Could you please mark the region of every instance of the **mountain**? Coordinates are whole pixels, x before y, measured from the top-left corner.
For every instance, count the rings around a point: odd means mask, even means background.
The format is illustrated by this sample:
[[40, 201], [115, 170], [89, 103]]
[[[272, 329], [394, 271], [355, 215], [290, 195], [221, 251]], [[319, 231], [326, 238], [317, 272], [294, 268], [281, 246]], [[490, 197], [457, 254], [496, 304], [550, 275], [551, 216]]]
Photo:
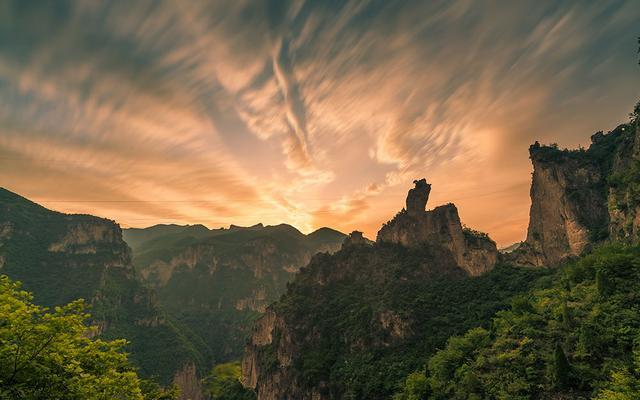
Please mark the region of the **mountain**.
[[259, 400], [292, 399], [502, 399], [634, 399], [640, 397], [640, 334], [638, 284], [640, 265], [640, 104], [632, 121], [606, 133], [595, 133], [590, 149], [564, 150], [536, 143], [529, 148], [533, 167], [530, 219], [526, 241], [498, 255], [495, 245], [485, 234], [462, 227], [455, 205], [449, 204], [424, 211], [432, 187], [424, 180], [414, 181], [416, 186], [408, 192], [406, 207], [380, 229], [375, 244], [367, 243], [358, 232], [351, 235], [337, 254], [315, 256], [288, 287], [287, 293], [256, 322], [242, 362], [243, 385], [256, 391]]
[[346, 235], [329, 228], [322, 228], [306, 235], [289, 225], [264, 226], [260, 224], [249, 227], [232, 226], [227, 229], [208, 229], [201, 225], [184, 226], [170, 225], [159, 225], [144, 229], [124, 229], [124, 238], [133, 248], [133, 262], [141, 280], [156, 292], [160, 303], [171, 317], [187, 328], [205, 345], [204, 355], [210, 364], [236, 360], [240, 358], [252, 321], [264, 312], [268, 304], [276, 300], [286, 289], [287, 284], [301, 267], [307, 264], [313, 255], [319, 252], [336, 252], [340, 247]]
[[513, 295], [529, 288], [534, 278], [546, 274], [546, 269], [516, 269], [497, 264], [496, 244], [485, 234], [463, 228], [455, 206], [450, 204], [425, 211], [431, 187], [423, 180], [419, 180], [407, 196], [407, 206], [379, 231], [376, 242], [371, 244], [358, 232], [351, 234], [337, 254], [317, 254], [288, 287], [287, 293], [267, 310], [266, 314], [256, 321], [243, 358], [243, 384], [256, 390], [259, 399], [332, 399], [341, 398], [380, 399], [389, 398], [405, 375], [424, 364], [424, 354], [434, 353], [452, 335], [487, 321], [494, 312], [507, 306]]
[[91, 305], [92, 322], [98, 329], [97, 333], [106, 338], [124, 338], [130, 341], [126, 351], [131, 352], [131, 359], [138, 365], [143, 376], [156, 378], [160, 382], [167, 384], [177, 380], [186, 392], [197, 389], [198, 383], [194, 372], [196, 368], [203, 368], [204, 360], [197, 347], [171, 319], [166, 316], [153, 293], [141, 285], [136, 279], [129, 248], [123, 240], [120, 227], [112, 221], [88, 215], [68, 215], [49, 210], [5, 189], [0, 188], [0, 273], [22, 283], [24, 288], [34, 293], [36, 303], [47, 306], [57, 306], [81, 298]]
[[529, 150], [534, 169], [531, 188], [531, 203], [530, 220], [526, 240], [518, 250], [511, 253], [510, 261], [522, 265], [555, 265], [568, 258], [579, 256], [597, 244], [610, 240], [637, 244], [640, 224], [640, 131], [636, 121], [618, 126], [606, 135], [599, 131], [591, 137], [592, 143], [587, 150], [560, 150], [555, 145], [543, 146], [536, 142]]
[[609, 244], [598, 248], [588, 255], [553, 270], [553, 274], [539, 279], [535, 289], [514, 298], [510, 307], [497, 313], [488, 326], [474, 328], [462, 335], [450, 338], [443, 349], [432, 355], [425, 354], [423, 365], [407, 377], [395, 400], [419, 399], [561, 399], [630, 400], [640, 398], [640, 314], [637, 309], [640, 305], [640, 247]]

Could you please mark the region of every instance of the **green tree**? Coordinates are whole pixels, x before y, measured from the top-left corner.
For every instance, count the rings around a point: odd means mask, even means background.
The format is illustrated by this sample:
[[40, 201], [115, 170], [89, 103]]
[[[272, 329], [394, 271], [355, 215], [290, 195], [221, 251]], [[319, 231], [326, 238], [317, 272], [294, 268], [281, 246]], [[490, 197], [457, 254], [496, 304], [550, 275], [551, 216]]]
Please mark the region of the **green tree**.
[[254, 392], [248, 389], [244, 388], [240, 382], [241, 368], [239, 362], [232, 362], [217, 365], [213, 368], [210, 374], [205, 380], [205, 384], [212, 399], [215, 400], [254, 400], [256, 397]]
[[428, 398], [429, 392], [429, 383], [424, 371], [417, 371], [408, 375], [404, 383], [401, 388], [401, 391], [394, 395], [393, 400], [423, 400]]
[[556, 346], [554, 352], [554, 361], [553, 368], [554, 378], [555, 382], [558, 387], [562, 388], [566, 387], [569, 382], [570, 366], [569, 362], [560, 344], [556, 342]]
[[566, 299], [564, 299], [562, 305], [562, 319], [565, 326], [565, 327], [569, 328], [571, 325], [572, 320], [570, 311]]
[[597, 270], [596, 273], [596, 287], [599, 295], [604, 296], [607, 294], [608, 288], [608, 283], [606, 275], [602, 270]]
[[179, 388], [175, 385], [169, 388], [165, 388], [156, 382], [152, 380], [146, 379], [140, 379], [140, 386], [145, 400], [176, 400], [179, 398], [180, 392]]
[[138, 400], [143, 399], [139, 378], [121, 348], [127, 343], [123, 340], [106, 341], [91, 338], [85, 322], [88, 316], [84, 311], [84, 306], [81, 300], [50, 310], [32, 303], [32, 295], [20, 289], [20, 284], [12, 282], [5, 276], [0, 276], [0, 399], [36, 399]]

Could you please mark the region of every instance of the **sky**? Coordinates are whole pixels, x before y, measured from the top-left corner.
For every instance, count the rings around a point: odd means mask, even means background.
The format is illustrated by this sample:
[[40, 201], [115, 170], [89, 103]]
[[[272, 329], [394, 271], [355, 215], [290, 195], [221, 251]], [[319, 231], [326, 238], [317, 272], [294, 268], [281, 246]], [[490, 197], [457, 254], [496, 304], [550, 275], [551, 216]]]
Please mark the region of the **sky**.
[[358, 229], [373, 239], [380, 226], [404, 206], [405, 196], [414, 179], [425, 177], [433, 186], [428, 208], [450, 202], [456, 203], [464, 224], [487, 233], [502, 246], [524, 239], [528, 221], [531, 169], [527, 147], [535, 140], [567, 147], [588, 146], [590, 134], [624, 123], [640, 95], [637, 41], [640, 34], [640, 3], [636, 1], [329, 1], [241, 0], [191, 1], [54, 1], [0, 0], [0, 185], [57, 211], [92, 214], [113, 219], [125, 227], [144, 227], [160, 223], [199, 224], [211, 226], [290, 223], [305, 233], [326, 225], [345, 232]]

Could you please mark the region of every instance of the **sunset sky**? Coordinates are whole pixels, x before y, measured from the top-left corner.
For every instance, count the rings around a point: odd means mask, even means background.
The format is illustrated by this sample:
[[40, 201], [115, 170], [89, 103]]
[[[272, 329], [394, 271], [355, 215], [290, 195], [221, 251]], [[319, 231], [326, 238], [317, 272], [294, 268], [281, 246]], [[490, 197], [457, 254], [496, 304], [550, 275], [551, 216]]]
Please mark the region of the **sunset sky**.
[[530, 172], [527, 148], [535, 140], [569, 147], [588, 146], [591, 133], [624, 123], [640, 94], [637, 42], [640, 31], [640, 1], [626, 1], [259, 1], [0, 1], [0, 185], [53, 209], [112, 218], [125, 227], [142, 227], [160, 223], [200, 223], [211, 226], [289, 223], [306, 232], [325, 225], [347, 232], [358, 228], [374, 239], [379, 226], [404, 206], [405, 195], [415, 178], [426, 177], [433, 187], [428, 207], [454, 201], [466, 225], [488, 232], [501, 246], [524, 239], [528, 220]]

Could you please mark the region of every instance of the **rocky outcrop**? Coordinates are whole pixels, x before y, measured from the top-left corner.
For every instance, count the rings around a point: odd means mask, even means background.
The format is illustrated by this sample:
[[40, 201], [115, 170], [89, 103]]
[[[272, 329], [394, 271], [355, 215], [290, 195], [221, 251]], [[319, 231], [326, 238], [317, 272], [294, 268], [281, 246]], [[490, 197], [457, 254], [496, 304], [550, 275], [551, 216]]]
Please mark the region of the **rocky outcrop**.
[[381, 228], [377, 236], [377, 241], [381, 242], [401, 244], [406, 247], [419, 247], [428, 244], [432, 246], [438, 246], [448, 249], [453, 254], [458, 266], [466, 271], [469, 275], [477, 276], [491, 269], [496, 263], [498, 255], [496, 244], [485, 234], [463, 228], [455, 205], [449, 204], [437, 207], [430, 211], [424, 211], [432, 185], [427, 184], [425, 179], [414, 181], [416, 187], [410, 190], [407, 199], [407, 207], [411, 206], [411, 211], [403, 210]]
[[364, 237], [362, 232], [358, 231], [353, 231], [346, 237], [342, 245], [342, 248], [345, 248], [353, 246], [365, 245], [369, 244], [368, 240]]
[[637, 122], [619, 126], [607, 134], [599, 132], [592, 136], [592, 143], [588, 150], [560, 150], [555, 146], [542, 146], [537, 142], [529, 148], [533, 167], [530, 218], [526, 241], [516, 250], [504, 256], [506, 260], [520, 265], [539, 266], [553, 266], [573, 257], [579, 256], [596, 244], [608, 240], [637, 243], [640, 222], [640, 135]]
[[426, 179], [414, 180], [415, 187], [412, 189], [410, 189], [406, 200], [406, 209], [409, 215], [419, 215], [423, 213], [427, 204], [431, 189], [431, 185], [426, 182]]
[[277, 299], [285, 292], [287, 284], [304, 265], [308, 264], [314, 254], [324, 251], [333, 252], [338, 251], [346, 235], [328, 228], [322, 228], [306, 236], [290, 225], [265, 226], [258, 224], [250, 227], [231, 226], [227, 229], [210, 230], [202, 226], [181, 226], [173, 225], [151, 227], [147, 233], [145, 229], [137, 229], [125, 235], [135, 242], [133, 261], [144, 282], [156, 291], [160, 303], [169, 316], [186, 324], [191, 335], [205, 345], [203, 355], [210, 364], [240, 359], [245, 339], [256, 316], [266, 311], [268, 305]]
[[192, 344], [188, 343], [176, 326], [175, 322], [167, 320], [153, 293], [143, 286], [136, 280], [129, 247], [123, 240], [121, 228], [113, 221], [88, 215], [70, 215], [49, 210], [4, 189], [0, 189], [0, 256], [2, 273], [22, 283], [24, 288], [34, 293], [35, 301], [46, 306], [58, 306], [81, 298], [91, 305], [92, 328], [86, 332], [88, 336], [105, 335], [109, 338], [125, 338], [131, 343], [127, 348], [131, 359], [144, 377], [156, 377], [164, 384], [169, 384], [177, 370], [187, 362], [201, 361]]
[[[407, 206], [411, 211], [403, 210], [380, 230], [376, 242], [370, 242], [358, 231], [352, 232], [344, 241], [341, 250], [334, 254], [318, 253], [288, 287], [287, 293], [277, 302], [270, 306], [264, 315], [255, 322], [246, 346], [242, 366], [242, 384], [257, 391], [259, 400], [319, 400], [345, 398], [344, 388], [331, 381], [332, 368], [348, 368], [346, 359], [366, 350], [397, 349], [427, 338], [415, 338], [425, 329], [421, 310], [403, 308], [403, 286], [426, 285], [435, 280], [457, 280], [479, 275], [494, 267], [498, 255], [495, 243], [484, 234], [464, 228], [453, 203], [425, 211], [431, 186], [423, 179], [414, 182], [416, 187], [408, 193]], [[398, 295], [387, 295], [396, 284]]]
[[203, 389], [197, 369], [194, 363], [187, 363], [174, 375], [173, 383], [180, 388], [180, 398], [183, 400], [205, 400], [205, 397], [203, 393]]
[[637, 244], [640, 240], [640, 125], [637, 121], [633, 132], [634, 125], [630, 125], [628, 130], [634, 133], [624, 134], [626, 126], [619, 127], [621, 134], [620, 143], [612, 163], [612, 170], [609, 176], [608, 208], [609, 212], [609, 234], [612, 239], [619, 241]]

